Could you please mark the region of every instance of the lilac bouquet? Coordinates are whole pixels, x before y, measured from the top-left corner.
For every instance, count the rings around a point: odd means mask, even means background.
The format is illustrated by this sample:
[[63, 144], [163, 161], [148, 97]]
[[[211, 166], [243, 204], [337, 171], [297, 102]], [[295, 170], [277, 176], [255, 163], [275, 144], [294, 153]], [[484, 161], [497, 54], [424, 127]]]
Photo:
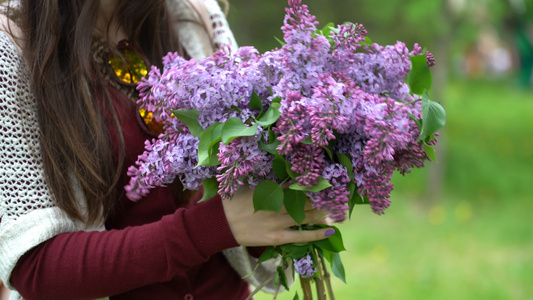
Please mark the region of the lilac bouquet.
[[[252, 47], [241, 47], [233, 53], [226, 49], [200, 61], [186, 60], [175, 53], [164, 57], [164, 70], [153, 68], [139, 86], [141, 107], [153, 113], [153, 118], [164, 125], [165, 132], [156, 139], [146, 142], [146, 151], [129, 170], [131, 180], [126, 189], [128, 198], [136, 202], [153, 187], [169, 184], [178, 178], [188, 190], [204, 189], [204, 200], [218, 194], [223, 198], [231, 198], [240, 186], [248, 185], [255, 190], [253, 201], [256, 210], [280, 210], [283, 205], [297, 223], [303, 225], [305, 202], [310, 199], [316, 208], [328, 212], [333, 222], [343, 222], [356, 204], [369, 204], [375, 213], [380, 214], [390, 205], [391, 177], [396, 170], [405, 175], [414, 167], [423, 167], [426, 160], [436, 160], [432, 146], [436, 143], [436, 131], [445, 124], [445, 113], [442, 107], [427, 97], [431, 82], [430, 66], [434, 64], [433, 56], [416, 45], [411, 51], [401, 42], [388, 46], [381, 46], [371, 42], [364, 27], [359, 24], [327, 25], [322, 30], [301, 0], [290, 0], [283, 26], [284, 39], [281, 48], [261, 54]], [[266, 250], [260, 261], [282, 254], [285, 263], [292, 263], [302, 279], [325, 278], [324, 259], [332, 264], [334, 274], [343, 279], [344, 273], [338, 252], [344, 250], [340, 233], [326, 240], [304, 245], [287, 245]], [[282, 270], [278, 273], [278, 282], [285, 285], [286, 279]], [[314, 226], [303, 226], [304, 231]]]

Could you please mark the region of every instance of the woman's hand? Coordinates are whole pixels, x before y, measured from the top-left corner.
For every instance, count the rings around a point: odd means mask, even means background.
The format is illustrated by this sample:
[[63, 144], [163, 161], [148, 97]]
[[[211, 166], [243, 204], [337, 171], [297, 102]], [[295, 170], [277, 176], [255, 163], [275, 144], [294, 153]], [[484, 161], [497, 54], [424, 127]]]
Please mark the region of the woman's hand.
[[[253, 200], [253, 192], [248, 186], [242, 186], [232, 199], [222, 201], [227, 220], [234, 237], [239, 244], [245, 246], [273, 246], [291, 243], [304, 243], [324, 239], [334, 234], [334, 229], [303, 230], [305, 231], [290, 229], [290, 227], [298, 225], [292, 218], [283, 208], [281, 212], [265, 211], [258, 211], [254, 213]], [[326, 213], [312, 208], [310, 200], [306, 206], [306, 218], [303, 224], [313, 224], [325, 222]]]

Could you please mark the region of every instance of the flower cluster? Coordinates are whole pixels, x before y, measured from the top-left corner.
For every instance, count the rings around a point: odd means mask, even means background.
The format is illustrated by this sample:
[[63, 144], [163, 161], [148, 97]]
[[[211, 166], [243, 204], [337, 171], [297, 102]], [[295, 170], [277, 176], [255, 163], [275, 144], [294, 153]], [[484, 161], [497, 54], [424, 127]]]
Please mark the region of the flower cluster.
[[[280, 48], [261, 54], [252, 47], [226, 48], [203, 60], [187, 60], [174, 53], [168, 54], [163, 60], [164, 69], [153, 68], [138, 86], [140, 98], [138, 103], [142, 109], [153, 113], [153, 119], [163, 124], [164, 132], [159, 138], [146, 142], [145, 151], [128, 171], [131, 181], [126, 187], [127, 196], [133, 201], [138, 201], [154, 187], [169, 184], [178, 178], [186, 189], [196, 190], [203, 185], [207, 196], [217, 193], [224, 199], [232, 198], [240, 186], [247, 185], [263, 193], [254, 194], [254, 206], [259, 209], [278, 210], [283, 203], [296, 222], [303, 222], [303, 202], [308, 198], [316, 209], [325, 211], [334, 222], [342, 222], [355, 203], [369, 203], [376, 214], [381, 214], [390, 206], [391, 178], [395, 171], [404, 174], [433, 158], [427, 149], [436, 143], [437, 130], [445, 120], [445, 112], [432, 120], [422, 113], [432, 107], [434, 116], [439, 107], [427, 97], [425, 90], [429, 89], [427, 71], [435, 62], [433, 55], [416, 44], [410, 51], [403, 42], [384, 46], [370, 42], [363, 24], [346, 24], [317, 29], [318, 22], [301, 0], [288, 0], [289, 4], [282, 28], [285, 44]], [[309, 253], [320, 260], [321, 253], [332, 251], [339, 252], [345, 248], [331, 244], [320, 251], [316, 251], [317, 245], [306, 246], [298, 245], [288, 251], [296, 272], [303, 278], [316, 277], [317, 265]], [[301, 246], [308, 255], [292, 257]], [[283, 246], [279, 246], [278, 253], [284, 253]]]
[[[253, 188], [263, 180], [297, 184], [317, 208], [328, 212], [336, 222], [341, 222], [357, 196], [368, 201], [375, 213], [380, 214], [390, 205], [391, 177], [394, 171], [408, 173], [412, 167], [422, 167], [428, 158], [423, 142], [419, 140], [422, 105], [420, 96], [413, 93], [405, 80], [412, 67], [412, 57], [421, 55], [422, 50], [417, 44], [411, 52], [402, 41], [393, 45], [383, 46], [369, 42], [366, 29], [361, 24], [346, 24], [331, 28], [322, 34], [317, 28], [318, 23], [301, 0], [290, 0], [282, 29], [285, 43], [281, 48], [261, 54], [252, 47], [241, 47], [233, 53], [226, 49], [200, 61], [186, 60], [173, 53], [164, 58], [164, 70], [154, 68], [139, 86], [141, 107], [154, 113], [154, 119], [164, 123], [165, 132], [159, 139], [146, 143], [146, 151], [130, 169], [131, 183], [126, 187], [129, 199], [138, 200], [154, 186], [167, 184], [177, 177], [188, 190], [198, 188], [204, 179], [215, 178], [218, 183], [218, 193], [224, 198], [231, 198], [240, 185], [248, 184]], [[196, 121], [204, 132], [219, 132], [206, 142], [209, 137], [194, 135], [189, 123], [173, 116], [172, 110], [188, 110], [198, 112]], [[253, 130], [243, 136], [233, 137], [224, 142], [225, 123], [232, 118], [240, 119], [244, 130]], [[281, 161], [286, 163], [290, 177], [282, 178], [279, 172], [275, 172], [274, 161]], [[199, 147], [206, 143], [204, 156], [219, 159], [214, 163], [202, 163], [199, 159]], [[280, 113], [273, 122], [260, 122], [270, 110]], [[304, 258], [297, 263], [303, 274], [311, 274]], [[433, 56], [427, 51], [425, 58], [429, 66], [434, 64]], [[320, 189], [313, 189], [316, 185], [324, 181], [328, 183]], [[429, 146], [435, 143], [435, 139], [425, 141]], [[253, 98], [260, 100], [258, 104], [252, 106]]]
[[314, 265], [314, 263], [310, 255], [308, 253], [306, 256], [300, 259], [293, 259], [294, 266], [297, 273], [301, 275], [302, 278], [309, 278], [313, 276], [314, 276], [317, 271], [317, 269]]
[[218, 191], [222, 198], [232, 198], [238, 187], [246, 184], [239, 178], [248, 178], [248, 185], [253, 188], [257, 185], [257, 181], [254, 181], [255, 178], [265, 178], [271, 171], [272, 167], [268, 153], [258, 148], [258, 135], [251, 137], [244, 137], [240, 139], [236, 139], [232, 141], [227, 145], [222, 144], [219, 149], [218, 158], [222, 164], [216, 169], [222, 173], [215, 176], [220, 183], [220, 186], [225, 188]]

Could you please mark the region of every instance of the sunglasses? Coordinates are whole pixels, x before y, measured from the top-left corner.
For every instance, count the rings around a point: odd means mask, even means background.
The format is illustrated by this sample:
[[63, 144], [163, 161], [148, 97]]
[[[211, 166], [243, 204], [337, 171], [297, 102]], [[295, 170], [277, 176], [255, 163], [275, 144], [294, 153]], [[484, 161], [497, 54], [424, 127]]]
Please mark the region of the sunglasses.
[[[130, 88], [136, 93], [135, 87], [148, 73], [149, 66], [148, 61], [145, 56], [135, 49], [135, 48], [128, 40], [122, 40], [117, 46], [117, 51], [110, 53], [107, 62], [113, 72], [110, 72], [115, 81], [121, 85]], [[153, 113], [149, 112], [142, 108], [138, 108], [140, 118], [151, 135], [157, 136], [164, 132], [162, 123], [158, 122], [153, 119]]]

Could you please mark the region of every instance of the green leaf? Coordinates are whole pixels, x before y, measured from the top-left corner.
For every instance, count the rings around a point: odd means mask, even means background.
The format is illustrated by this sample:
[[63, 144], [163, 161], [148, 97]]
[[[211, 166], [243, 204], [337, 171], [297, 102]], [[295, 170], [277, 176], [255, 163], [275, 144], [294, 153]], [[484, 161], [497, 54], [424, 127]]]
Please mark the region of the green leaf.
[[220, 164], [220, 163], [216, 154], [218, 153], [218, 147], [221, 137], [222, 123], [214, 123], [205, 130], [200, 137], [200, 140], [198, 148], [198, 166], [202, 165], [205, 166], [215, 166]]
[[437, 159], [435, 151], [435, 149], [431, 146], [424, 144], [424, 150], [429, 159], [435, 162], [438, 162]]
[[277, 269], [277, 275], [279, 279], [279, 281], [283, 287], [285, 287], [286, 290], [289, 290], [290, 288], [288, 284], [288, 281], [285, 272], [284, 268], [282, 266], [278, 266]]
[[258, 143], [258, 148], [261, 150], [266, 151], [271, 154], [277, 155], [277, 146], [282, 142], [277, 141], [277, 140], [272, 143], [268, 144], [265, 144], [261, 139]]
[[284, 192], [284, 205], [289, 215], [293, 218], [296, 223], [300, 225], [305, 219], [305, 207], [307, 200], [307, 195], [301, 191], [297, 191], [289, 189], [285, 189]]
[[218, 159], [218, 157], [217, 155], [219, 152], [220, 141], [219, 141], [211, 147], [209, 149], [209, 161], [202, 165], [207, 166], [216, 166], [221, 165], [221, 163]]
[[348, 203], [349, 209], [349, 217], [351, 220], [351, 216], [356, 203], [355, 200], [355, 196], [359, 196], [360, 197], [356, 190], [357, 186], [356, 185], [353, 181], [349, 183], [348, 189], [350, 192], [350, 198]]
[[312, 138], [313, 137], [309, 136], [307, 138], [302, 141], [301, 142], [301, 143], [309, 145], [312, 145]]
[[336, 155], [339, 161], [339, 163], [347, 169], [350, 180], [353, 181], [354, 179], [354, 175], [353, 171], [354, 169], [353, 165], [352, 160], [349, 155], [338, 153], [336, 153]]
[[177, 119], [184, 123], [188, 128], [193, 136], [198, 137], [202, 134], [204, 130], [202, 126], [198, 123], [199, 111], [195, 109], [190, 109], [192, 110], [172, 110], [172, 112]]
[[352, 197], [350, 201], [353, 201], [354, 204], [369, 204], [369, 201], [367, 197], [364, 197], [359, 194], [356, 188], [354, 192], [352, 195]]
[[439, 103], [429, 100], [427, 92], [424, 92], [422, 99], [422, 119], [423, 117], [421, 133], [418, 140], [425, 140], [436, 132], [445, 125], [446, 121], [446, 113], [443, 107]]
[[280, 117], [281, 113], [278, 108], [277, 108], [273, 105], [271, 105], [267, 111], [257, 120], [257, 123], [264, 127], [268, 126], [275, 123], [278, 119]]
[[300, 300], [300, 298], [298, 292], [296, 292], [293, 298], [293, 300]]
[[245, 136], [252, 136], [256, 134], [258, 128], [258, 124], [254, 124], [253, 126], [249, 127], [244, 124], [241, 119], [234, 117], [236, 118], [231, 118], [226, 121], [223, 126], [222, 130], [221, 139], [222, 137], [222, 142], [226, 145], [234, 139], [238, 137]]
[[415, 121], [415, 122], [420, 130], [421, 130], [422, 126], [422, 119], [417, 119], [413, 114], [409, 113], [410, 118], [414, 121]]
[[371, 46], [373, 42], [372, 41], [369, 37], [365, 36], [365, 41], [360, 42], [359, 45], [364, 46], [362, 47], [367, 46]]
[[333, 153], [334, 153], [330, 146], [325, 146], [327, 147], [322, 147], [326, 152], [327, 153], [330, 160], [333, 161], [334, 161]]
[[255, 211], [263, 210], [268, 211], [274, 211], [279, 212], [283, 205], [284, 198], [284, 194], [282, 190], [280, 185], [272, 181], [268, 180], [264, 180], [259, 183], [254, 191], [253, 198], [253, 202]]
[[261, 113], [263, 108], [261, 99], [260, 98], [255, 91], [254, 91], [251, 96], [249, 105], [251, 109], [259, 110]]
[[202, 181], [203, 191], [203, 196], [201, 200], [198, 202], [202, 202], [210, 199], [216, 196], [218, 192], [219, 186], [219, 184], [215, 177], [211, 177], [213, 178], [209, 178]]
[[325, 258], [330, 264], [331, 265], [333, 261], [333, 255], [335, 252], [330, 251], [322, 249], [319, 249], [319, 252], [321, 252], [323, 258]]
[[284, 245], [279, 246], [279, 247], [283, 256], [285, 257], [289, 257], [293, 259], [300, 259], [305, 256], [310, 252], [310, 244], [297, 245], [293, 244], [286, 244]]
[[320, 177], [316, 185], [312, 187], [304, 186], [302, 186], [296, 183], [292, 184], [289, 188], [293, 190], [304, 191], [314, 192], [318, 192], [324, 190], [324, 189], [332, 187], [332, 185], [327, 180], [322, 177]]
[[269, 129], [268, 132], [268, 140], [270, 144], [274, 143], [275, 142], [280, 142], [277, 140], [277, 136], [272, 129]]
[[275, 174], [278, 179], [283, 180], [287, 178], [289, 176], [286, 169], [286, 161], [282, 156], [278, 155], [272, 160], [273, 165], [273, 169]]
[[[279, 103], [277, 104], [281, 103], [281, 99], [278, 95], [278, 97], [276, 97], [272, 99], [272, 104], [270, 105], [274, 105], [274, 103]], [[279, 108], [279, 107], [280, 106], [276, 107]]]
[[233, 105], [230, 107], [239, 113], [242, 114], [243, 112], [238, 106], [234, 105]]
[[321, 34], [325, 36], [325, 37], [329, 37], [331, 33], [333, 27], [334, 28], [335, 28], [335, 24], [333, 22], [329, 22], [331, 23], [326, 24], [321, 31]]
[[286, 44], [286, 43], [275, 36], [274, 35], [274, 39], [282, 46], [285, 46]]
[[289, 175], [291, 179], [294, 179], [299, 176], [299, 174], [292, 170], [292, 165], [288, 162], [286, 162], [286, 170]]
[[407, 77], [407, 82], [412, 93], [422, 95], [425, 90], [430, 90], [432, 82], [431, 72], [427, 64], [427, 60], [425, 55], [420, 55], [411, 57], [412, 67]]
[[271, 247], [266, 248], [259, 258], [257, 263], [261, 263], [268, 260], [268, 259], [275, 258], [279, 255], [279, 254], [272, 245]]
[[344, 246], [342, 237], [341, 233], [339, 229], [333, 226], [320, 226], [323, 228], [330, 228], [335, 229], [335, 234], [330, 237], [326, 239], [314, 242], [312, 243], [316, 246], [322, 249], [323, 249], [334, 252], [339, 252], [344, 251], [346, 250]]
[[332, 269], [332, 273], [346, 284], [345, 271], [341, 258], [339, 253], [333, 253], [333, 257], [331, 269]]

